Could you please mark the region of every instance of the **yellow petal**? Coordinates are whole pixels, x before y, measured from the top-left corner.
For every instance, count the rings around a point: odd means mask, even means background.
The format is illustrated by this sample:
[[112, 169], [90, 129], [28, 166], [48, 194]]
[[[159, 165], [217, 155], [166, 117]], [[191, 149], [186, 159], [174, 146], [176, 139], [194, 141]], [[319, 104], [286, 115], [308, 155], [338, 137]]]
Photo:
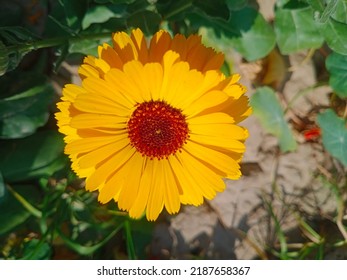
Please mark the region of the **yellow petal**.
[[138, 195], [142, 173], [143, 173], [144, 158], [142, 157], [140, 153], [135, 153], [129, 163], [129, 166], [131, 163], [131, 167], [126, 175], [126, 183], [120, 192], [118, 199], [118, 205], [119, 209], [128, 211], [133, 205]]
[[225, 189], [225, 184], [221, 177], [214, 172], [200, 161], [193, 157], [189, 154], [183, 151], [181, 154], [176, 154], [182, 164], [184, 168], [194, 179], [196, 183], [199, 188], [199, 190], [205, 198], [210, 199], [214, 198], [216, 194], [216, 191], [220, 192]]
[[163, 71], [162, 66], [158, 63], [148, 63], [146, 64], [145, 64], [143, 69], [144, 79], [145, 83], [144, 84], [149, 90], [150, 96], [152, 100], [156, 100], [160, 99], [160, 92], [162, 84], [163, 76]]
[[138, 58], [143, 64], [148, 62], [148, 51], [146, 41], [142, 32], [138, 27], [137, 29], [133, 30], [131, 34], [131, 37], [132, 41], [133, 41], [138, 53]]
[[85, 153], [100, 147], [119, 140], [125, 137], [123, 136], [125, 135], [114, 135], [110, 136], [94, 137], [87, 138], [83, 138], [67, 144], [65, 148], [65, 152], [68, 154]]
[[103, 183], [115, 172], [132, 157], [135, 152], [135, 150], [129, 145], [124, 148], [118, 151], [114, 154], [109, 159], [104, 161], [100, 166], [96, 166], [96, 170], [95, 171], [88, 179], [87, 184], [89, 184], [93, 186], [99, 186]]
[[213, 113], [204, 115], [195, 116], [190, 118], [186, 118], [188, 119], [188, 124], [191, 125], [196, 125], [215, 124], [230, 124], [234, 123], [234, 119], [232, 117], [225, 113], [219, 112], [215, 112], [217, 113]]
[[129, 36], [129, 35], [124, 32], [118, 32], [114, 34], [113, 35], [113, 42], [114, 48], [118, 54], [124, 64], [125, 63], [133, 59], [137, 60], [138, 58], [138, 53], [136, 48], [133, 42]]
[[213, 90], [208, 92], [202, 96], [194, 102], [188, 106], [184, 108], [183, 113], [186, 115], [191, 117], [200, 113], [206, 109], [211, 107], [216, 106], [224, 102], [228, 99], [228, 97], [224, 92], [220, 91]]
[[[181, 108], [189, 107], [191, 103], [192, 103], [208, 92], [213, 90], [221, 81], [221, 75], [216, 71], [208, 71], [203, 75], [200, 71], [192, 70], [189, 74], [194, 76], [187, 76], [188, 85], [187, 90], [182, 89], [182, 94], [186, 98], [184, 98], [176, 105]], [[191, 89], [190, 85], [193, 85], [195, 88]], [[185, 88], [185, 83], [181, 85]]]
[[152, 62], [161, 62], [165, 52], [169, 50], [171, 42], [171, 36], [165, 31], [161, 30], [155, 34], [152, 38], [150, 42], [149, 53], [149, 61]]
[[126, 125], [128, 118], [123, 117], [114, 115], [109, 115], [93, 114], [83, 113], [85, 114], [80, 114], [75, 116], [71, 118], [71, 126], [75, 128], [84, 128], [103, 127], [119, 129], [126, 129]]
[[116, 141], [91, 151], [78, 158], [78, 162], [80, 167], [83, 168], [95, 167], [96, 166], [101, 162], [111, 157], [118, 151], [123, 149], [129, 144], [129, 140], [127, 138], [123, 138]]
[[120, 58], [119, 56], [113, 48], [109, 45], [105, 43], [104, 43], [102, 47], [100, 46], [98, 50], [100, 59], [106, 62], [110, 67], [111, 68], [116, 68], [121, 69], [123, 65], [123, 63]]
[[86, 92], [87, 91], [83, 88], [79, 86], [72, 84], [67, 84], [63, 89], [63, 93], [62, 100], [72, 102], [75, 100], [77, 95], [81, 94], [85, 94]]
[[206, 136], [214, 136], [218, 138], [221, 138], [231, 140], [235, 139], [238, 140], [244, 140], [246, 139], [248, 135], [247, 131], [243, 128], [239, 126], [231, 124], [209, 124], [207, 123], [203, 125], [199, 124], [191, 124], [190, 122], [189, 128], [191, 132], [191, 134], [194, 134]]
[[143, 214], [146, 208], [148, 201], [150, 190], [151, 189], [153, 180], [154, 172], [153, 160], [150, 160], [145, 157], [144, 158], [145, 160], [143, 172], [141, 179], [137, 197], [136, 198], [132, 206], [129, 211], [129, 216], [136, 219], [140, 218]]
[[201, 205], [203, 202], [203, 196], [196, 181], [192, 176], [185, 168], [181, 162], [180, 162], [176, 156], [172, 156], [168, 159], [172, 170], [182, 190], [182, 195], [181, 193], [180, 199], [183, 204], [191, 204], [195, 206]]
[[242, 153], [245, 151], [245, 147], [244, 143], [234, 139], [217, 137], [218, 136], [212, 135], [205, 135], [191, 134], [189, 140], [197, 143], [203, 145], [211, 146], [220, 148], [238, 153]]
[[[79, 75], [83, 78], [90, 77], [98, 77], [100, 76], [100, 72], [94, 67], [88, 64], [83, 64], [79, 67], [78, 71]], [[95, 65], [94, 61], [93, 64], [94, 65]]]
[[146, 81], [146, 77], [147, 78], [144, 74], [144, 69], [143, 65], [138, 61], [133, 61], [126, 63], [123, 68], [124, 73], [130, 78], [130, 82], [134, 84], [138, 89], [138, 91], [143, 99], [144, 100], [148, 100], [148, 102], [151, 98], [151, 95], [148, 86], [148, 81]]
[[110, 84], [101, 79], [93, 77], [90, 77], [83, 80], [82, 84], [85, 89], [94, 94], [97, 95], [104, 97], [106, 99], [112, 100], [112, 102], [117, 104], [119, 107], [130, 108], [133, 106], [133, 102], [132, 102], [125, 98], [116, 90], [110, 86]]
[[224, 54], [220, 53], [216, 53], [218, 54], [213, 54], [213, 55], [207, 62], [204, 66], [202, 70], [202, 71], [217, 70], [221, 68], [224, 62]]
[[165, 188], [164, 193], [164, 204], [166, 209], [170, 214], [174, 214], [178, 212], [180, 208], [179, 188], [180, 188], [177, 184], [179, 183], [175, 180], [173, 172], [169, 164], [169, 160], [162, 160], [161, 163], [163, 166], [163, 175], [164, 177], [163, 188]]
[[219, 174], [225, 174], [229, 178], [237, 179], [241, 176], [240, 167], [238, 163], [231, 157], [227, 155], [212, 148], [209, 148], [203, 145], [200, 145], [192, 141], [189, 141], [184, 145], [183, 149], [198, 159], [206, 165], [210, 167], [220, 171]]
[[220, 110], [229, 114], [234, 118], [236, 123], [240, 122], [246, 118], [252, 113], [252, 109], [249, 105], [249, 100], [247, 96], [241, 96], [239, 99], [235, 100], [231, 98], [226, 102], [225, 103]]
[[136, 103], [140, 103], [144, 101], [142, 94], [141, 88], [140, 88], [135, 84], [134, 84], [132, 79], [122, 71], [121, 71], [117, 69], [112, 69], [105, 75], [105, 79], [107, 83], [131, 102], [132, 102], [134, 107]]
[[153, 164], [153, 174], [152, 185], [150, 189], [148, 200], [147, 204], [146, 213], [147, 220], [152, 221], [156, 220], [163, 209], [164, 203], [164, 192], [165, 190], [164, 185], [165, 183], [164, 178], [165, 178], [163, 166], [160, 161], [156, 160], [158, 159], [154, 159], [152, 160]]
[[90, 94], [81, 95], [77, 96], [77, 97], [74, 103], [73, 102], [74, 107], [83, 112], [89, 113], [102, 114], [107, 114], [121, 116], [129, 116], [130, 111], [126, 108], [114, 102], [114, 101], [98, 95], [89, 93]]

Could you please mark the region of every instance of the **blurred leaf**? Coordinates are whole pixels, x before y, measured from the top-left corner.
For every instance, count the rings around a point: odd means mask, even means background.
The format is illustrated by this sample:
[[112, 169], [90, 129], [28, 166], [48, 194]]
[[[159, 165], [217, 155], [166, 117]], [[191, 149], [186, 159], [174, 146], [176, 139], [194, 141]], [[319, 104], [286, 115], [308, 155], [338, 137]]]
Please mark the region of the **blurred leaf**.
[[309, 2], [315, 10], [315, 19], [322, 23], [326, 23], [329, 19], [332, 14], [336, 11], [337, 5], [338, 0], [332, 0], [326, 3], [324, 3], [320, 0], [309, 0]]
[[332, 109], [328, 109], [323, 113], [319, 114], [317, 119], [318, 123], [322, 130], [323, 145], [328, 152], [333, 156], [339, 160], [347, 167], [347, 133], [346, 120], [339, 117], [336, 114]]
[[130, 4], [136, 1], [137, 0], [93, 0], [97, 3], [105, 4], [106, 3], [122, 4], [126, 3], [124, 4]]
[[147, 257], [146, 253], [146, 249], [151, 242], [153, 238], [153, 231], [156, 223], [152, 223], [148, 222], [144, 217], [143, 219], [134, 221], [135, 220], [130, 220], [128, 221], [131, 227], [131, 232], [132, 238], [133, 244], [134, 242], [135, 256], [139, 259], [144, 259]]
[[80, 30], [81, 26], [81, 22], [85, 13], [87, 10], [88, 4], [88, 0], [60, 0], [60, 1], [64, 8], [66, 16], [66, 19], [69, 26], [70, 27], [75, 30]]
[[21, 258], [19, 259], [26, 260], [49, 260], [52, 253], [51, 247], [47, 243], [37, 239], [32, 239], [24, 243], [23, 253]]
[[311, 48], [319, 48], [322, 44], [324, 39], [319, 32], [316, 26], [315, 22], [312, 17], [312, 11], [310, 7], [298, 9], [277, 9], [275, 15], [275, 31], [279, 48], [282, 54], [287, 54]]
[[[147, 10], [151, 5], [152, 7], [153, 2], [155, 2], [155, 0], [136, 0], [131, 3], [127, 5], [126, 4], [128, 14], [134, 14], [134, 13]], [[188, 2], [192, 0], [184, 0]], [[166, 1], [168, 0], [163, 0]], [[177, 1], [179, 0], [174, 0]], [[154, 9], [154, 6], [153, 7]]]
[[22, 22], [25, 17], [25, 12], [24, 7], [20, 6], [22, 5], [16, 1], [1, 1], [0, 18], [0, 26], [8, 26], [21, 25]]
[[9, 69], [9, 56], [5, 46], [1, 40], [0, 43], [0, 76], [4, 75]]
[[52, 131], [40, 131], [31, 136], [22, 139], [12, 140], [0, 141], [0, 153], [2, 156], [0, 163], [0, 170], [6, 182], [16, 182], [32, 178], [37, 178], [43, 176], [49, 176], [66, 165], [66, 158], [63, 154], [64, 144], [61, 136], [58, 132]]
[[331, 17], [338, 21], [342, 22], [343, 23], [347, 24], [347, 1], [342, 0], [338, 0], [336, 4], [336, 6], [335, 10], [332, 14]]
[[280, 149], [284, 152], [292, 151], [296, 149], [297, 144], [289, 127], [284, 117], [284, 113], [282, 108], [277, 98], [275, 92], [271, 88], [267, 87], [259, 87], [251, 99], [251, 104], [253, 108], [254, 113], [268, 132], [274, 135], [278, 138], [279, 142]]
[[185, 16], [186, 16], [186, 12], [191, 12], [193, 7], [193, 0], [158, 0], [156, 4], [156, 7], [158, 11], [165, 20], [170, 21], [175, 21], [184, 20]]
[[103, 23], [108, 21], [109, 19], [114, 18], [120, 18], [125, 16], [126, 6], [122, 5], [116, 6], [101, 5], [97, 5], [92, 7], [88, 9], [82, 21], [82, 27], [83, 29], [87, 29], [90, 25], [97, 23]]
[[203, 14], [195, 13], [189, 14], [188, 17], [192, 25], [196, 28], [203, 26], [212, 28], [217, 36], [221, 37], [225, 36], [230, 43], [230, 45], [236, 49], [244, 58], [250, 61], [264, 57], [275, 47], [275, 37], [274, 32], [270, 25], [265, 20], [261, 14], [256, 9], [249, 7], [242, 8], [244, 9], [231, 12], [228, 22], [219, 18], [206, 18]]
[[331, 18], [324, 24], [319, 24], [319, 29], [324, 37], [329, 47], [334, 51], [341, 54], [346, 55], [347, 55], [347, 35], [346, 37], [347, 24], [342, 23], [332, 18]]
[[244, 8], [247, 4], [248, 0], [227, 0], [225, 1], [230, 11], [231, 10], [238, 10]]
[[341, 54], [347, 55], [347, 38], [346, 34], [347, 26], [347, 16], [346, 12], [347, 8], [347, 2], [340, 0], [331, 0], [325, 5], [326, 1], [320, 0], [308, 0], [308, 2], [311, 6], [314, 12], [314, 18], [317, 23], [317, 26], [319, 30], [324, 37], [329, 47], [334, 51]]
[[159, 30], [159, 26], [162, 20], [160, 15], [157, 13], [151, 11], [145, 10], [143, 11], [137, 12], [133, 14], [127, 19], [127, 23], [129, 27], [137, 28], [138, 27], [146, 34], [152, 34]]
[[228, 6], [225, 2], [224, 0], [206, 0], [202, 1], [200, 0], [193, 0], [193, 5], [201, 10], [209, 16], [211, 17], [220, 18], [226, 20], [228, 20], [230, 14], [229, 11]]
[[65, 235], [58, 229], [58, 233], [59, 235], [66, 244], [69, 247], [75, 251], [79, 254], [84, 255], [89, 255], [93, 253], [103, 246], [117, 233], [124, 227], [124, 223], [122, 223], [117, 226], [116, 226], [114, 230], [106, 236], [103, 240], [96, 244], [90, 246], [82, 245], [73, 240], [69, 237]]
[[3, 41], [5, 45], [13, 45], [21, 43], [29, 44], [28, 43], [37, 39], [39, 37], [30, 31], [20, 26], [10, 26], [12, 27], [6, 26], [8, 27], [0, 27], [0, 37], [1, 41]]
[[326, 67], [330, 74], [329, 83], [339, 97], [343, 98], [347, 98], [347, 55], [343, 55], [336, 53], [333, 52], [327, 57], [326, 62]]
[[228, 39], [237, 36], [241, 36], [240, 30], [236, 27], [232, 25], [232, 20], [233, 16], [232, 15], [230, 16], [228, 21], [223, 20], [218, 18], [213, 19], [209, 19], [204, 15], [200, 13], [191, 13], [187, 15], [187, 17], [190, 21], [193, 27], [197, 28], [198, 29], [203, 26], [208, 27], [213, 29], [215, 33], [218, 37], [222, 37], [222, 35], [225, 35]]
[[[5, 188], [5, 195], [4, 199], [0, 200], [0, 225], [1, 223], [0, 231], [0, 235], [8, 232], [14, 228], [25, 222], [31, 215], [15, 197]], [[19, 193], [29, 201], [32, 203], [36, 202], [39, 196], [37, 189], [33, 186], [29, 185], [18, 185], [13, 187]]]
[[235, 37], [231, 38], [231, 44], [246, 60], [251, 61], [259, 59], [264, 57], [274, 48], [276, 41], [274, 32], [272, 28], [266, 21], [262, 15], [259, 12], [252, 8], [247, 7], [241, 10], [232, 12], [230, 24], [236, 28], [241, 33], [240, 37]]
[[65, 10], [60, 1], [51, 1], [50, 4], [50, 11], [47, 17], [45, 24], [45, 29], [43, 35], [46, 38], [50, 38], [54, 37], [71, 35], [74, 31], [69, 28], [66, 17]]
[[11, 193], [17, 200], [29, 213], [38, 218], [41, 218], [42, 216], [42, 215], [41, 211], [36, 208], [24, 197], [13, 189], [12, 187], [8, 186], [8, 189]]
[[82, 40], [74, 42], [69, 45], [68, 51], [70, 54], [75, 53], [80, 53], [86, 55], [92, 55], [97, 56], [98, 54], [98, 47], [100, 44], [98, 40], [96, 40], [84, 39], [86, 40]]
[[42, 126], [47, 122], [49, 115], [48, 110], [48, 106], [51, 102], [54, 94], [54, 91], [52, 87], [49, 83], [45, 82], [10, 97], [0, 100], [0, 138], [6, 139], [21, 138], [32, 134], [36, 131], [38, 127]]
[[[30, 45], [30, 42], [34, 41], [38, 37], [32, 33], [28, 30], [22, 27], [15, 26], [13, 27], [0, 27], [0, 76], [4, 74], [9, 71], [11, 71], [16, 68], [21, 61], [24, 56], [32, 49], [25, 47], [25, 45]], [[24, 46], [21, 48], [17, 47], [20, 45]]]
[[5, 185], [2, 174], [0, 171], [0, 206], [2, 202], [5, 198], [6, 192]]

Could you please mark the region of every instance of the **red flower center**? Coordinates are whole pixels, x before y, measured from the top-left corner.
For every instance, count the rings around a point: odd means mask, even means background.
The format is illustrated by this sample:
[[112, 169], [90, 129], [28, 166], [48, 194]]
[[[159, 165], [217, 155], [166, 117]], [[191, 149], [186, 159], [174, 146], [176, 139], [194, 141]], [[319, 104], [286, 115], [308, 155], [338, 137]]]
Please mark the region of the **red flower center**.
[[162, 159], [174, 154], [179, 151], [189, 136], [188, 134], [189, 130], [184, 116], [181, 111], [169, 105], [163, 101], [150, 101], [139, 104], [128, 122], [128, 136], [132, 145], [144, 156], [148, 156], [152, 159], [155, 158]]

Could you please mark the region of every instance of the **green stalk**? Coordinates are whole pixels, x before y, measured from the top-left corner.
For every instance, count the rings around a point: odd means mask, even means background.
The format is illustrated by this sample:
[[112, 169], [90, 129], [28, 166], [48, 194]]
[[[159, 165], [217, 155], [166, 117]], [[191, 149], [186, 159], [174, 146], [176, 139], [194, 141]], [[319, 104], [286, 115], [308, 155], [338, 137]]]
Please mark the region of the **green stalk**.
[[136, 255], [134, 245], [132, 236], [131, 231], [131, 227], [129, 219], [124, 221], [124, 226], [126, 238], [126, 241], [127, 249], [129, 257], [131, 260], [135, 260], [136, 259]]
[[5, 50], [6, 50], [7, 54], [15, 53], [17, 52], [26, 53], [34, 50], [58, 46], [68, 43], [73, 43], [85, 40], [91, 40], [108, 39], [110, 36], [110, 32], [104, 32], [106, 33], [88, 34], [81, 35], [75, 36], [66, 36], [62, 37], [52, 38], [36, 41], [10, 46], [7, 46]]
[[21, 204], [27, 211], [37, 218], [41, 218], [42, 216], [42, 215], [41, 211], [36, 208], [32, 205], [22, 196], [14, 190], [8, 184], [7, 187], [8, 189], [12, 194]]

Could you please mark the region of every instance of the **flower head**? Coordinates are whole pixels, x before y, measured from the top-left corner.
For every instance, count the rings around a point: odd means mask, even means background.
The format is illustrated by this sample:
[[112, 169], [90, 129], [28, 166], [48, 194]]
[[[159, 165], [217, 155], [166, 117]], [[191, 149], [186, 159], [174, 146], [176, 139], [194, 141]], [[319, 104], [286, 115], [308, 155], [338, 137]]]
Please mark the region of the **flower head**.
[[224, 59], [223, 55], [201, 44], [201, 37], [194, 35], [187, 38], [179, 34], [173, 38], [165, 31], [158, 31], [147, 44], [142, 32], [138, 29], [132, 31], [130, 36], [123, 32], [113, 34], [113, 47], [105, 44], [98, 49], [99, 57], [87, 56], [78, 71], [83, 81], [81, 86], [67, 84], [63, 90], [62, 101], [57, 104], [59, 111], [56, 115], [60, 132], [66, 135], [64, 139], [66, 143], [65, 153], [71, 158], [73, 170], [81, 177], [86, 179], [86, 189], [90, 191], [99, 190], [98, 199], [102, 204], [114, 199], [120, 209], [128, 211], [131, 217], [138, 218], [145, 212], [148, 220], [155, 220], [164, 208], [171, 214], [178, 213], [181, 204], [189, 204], [197, 206], [203, 203], [204, 198], [211, 199], [225, 188], [223, 178], [238, 179], [241, 175], [239, 163], [245, 150], [244, 142], [248, 135], [247, 130], [237, 124], [251, 114], [244, 86], [238, 83], [239, 75], [225, 76], [219, 71]]

